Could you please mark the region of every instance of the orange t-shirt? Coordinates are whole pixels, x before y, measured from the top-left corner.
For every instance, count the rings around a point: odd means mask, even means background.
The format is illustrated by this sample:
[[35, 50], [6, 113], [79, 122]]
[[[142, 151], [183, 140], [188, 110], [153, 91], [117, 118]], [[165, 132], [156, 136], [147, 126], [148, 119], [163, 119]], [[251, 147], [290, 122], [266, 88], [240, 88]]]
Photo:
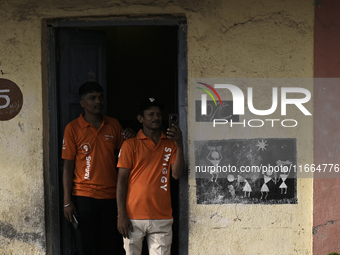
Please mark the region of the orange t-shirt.
[[170, 190], [170, 166], [174, 163], [176, 155], [177, 148], [173, 140], [167, 138], [163, 132], [157, 145], [140, 130], [136, 137], [126, 140], [123, 144], [120, 153], [117, 167], [129, 169], [130, 171], [126, 201], [126, 208], [128, 216], [132, 219], [172, 219], [172, 214]]
[[105, 116], [103, 116], [103, 122], [99, 129], [95, 129], [93, 125], [89, 123], [83, 118], [83, 113], [79, 117], [68, 124], [65, 129], [63, 142], [62, 159], [75, 160], [73, 195], [90, 197], [98, 199], [114, 199], [116, 196], [116, 189], [117, 177], [115, 151], [119, 151], [123, 142], [123, 138], [122, 134], [123, 130], [120, 124], [116, 119]]

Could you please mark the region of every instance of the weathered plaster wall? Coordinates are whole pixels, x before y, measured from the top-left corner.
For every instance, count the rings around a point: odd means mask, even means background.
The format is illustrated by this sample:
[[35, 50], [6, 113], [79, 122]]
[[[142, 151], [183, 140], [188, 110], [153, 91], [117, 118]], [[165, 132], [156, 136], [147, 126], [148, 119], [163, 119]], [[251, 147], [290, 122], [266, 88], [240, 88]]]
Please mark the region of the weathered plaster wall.
[[[314, 72], [315, 78], [335, 78], [333, 79], [317, 79], [314, 89], [315, 95], [314, 134], [314, 159], [316, 164], [339, 164], [339, 135], [338, 128], [340, 124], [339, 111], [340, 106], [339, 101], [340, 89], [339, 85], [340, 69], [339, 59], [340, 55], [339, 47], [340, 35], [339, 29], [340, 23], [339, 13], [340, 9], [340, 5], [339, 1], [329, 0], [322, 1], [321, 6], [315, 7], [315, 25], [314, 32], [315, 36], [314, 51]], [[340, 190], [340, 183], [339, 174], [335, 174], [324, 176], [329, 178], [314, 178], [314, 185], [313, 244], [313, 254], [327, 254], [331, 252], [340, 252], [339, 236], [340, 234], [340, 205], [337, 203]]]
[[[45, 254], [43, 167], [43, 147], [41, 60], [41, 19], [46, 18], [89, 16], [104, 16], [128, 14], [146, 14], [185, 13], [188, 23], [188, 78], [212, 78], [235, 77], [260, 78], [275, 77], [313, 77], [313, 0], [292, 1], [268, 0], [263, 1], [237, 0], [221, 1], [179, 1], [105, 1], [61, 1], [16, 0], [14, 1], [1, 1], [0, 18], [0, 68], [5, 73], [0, 77], [14, 81], [22, 90], [24, 98], [24, 105], [19, 115], [10, 121], [0, 122], [0, 173], [1, 177], [0, 194], [0, 228], [0, 254]], [[190, 177], [189, 219], [189, 254], [311, 254], [312, 184], [311, 179], [298, 179], [298, 205], [197, 205], [195, 197], [195, 180]], [[279, 130], [263, 130], [258, 133], [248, 129], [244, 132], [232, 131], [224, 131], [223, 138], [284, 137], [298, 137], [298, 163], [312, 163], [312, 129], [310, 123], [311, 119], [306, 119], [300, 127], [290, 132]], [[202, 133], [195, 130], [193, 100], [199, 99], [189, 82], [189, 137], [191, 146], [189, 152], [190, 167], [194, 165], [192, 144], [196, 140], [221, 138], [213, 133], [209, 134], [210, 126], [200, 126]], [[219, 216], [211, 218], [214, 213]]]
[[40, 35], [36, 30], [40, 25], [39, 20], [19, 21], [19, 17], [9, 10], [13, 9], [8, 6], [0, 9], [2, 26], [0, 30], [0, 68], [3, 72], [1, 78], [9, 79], [17, 84], [23, 93], [23, 106], [20, 113], [13, 119], [6, 121], [0, 121], [0, 198], [0, 254], [37, 254], [44, 251], [45, 239], [43, 175], [42, 162], [42, 121], [41, 74]]
[[[226, 1], [213, 13], [202, 13], [193, 15], [199, 26], [189, 26], [189, 78], [221, 77], [272, 78], [313, 77], [313, 5], [311, 1], [297, 1], [293, 2], [273, 1], [262, 1], [258, 2], [244, 1]], [[247, 205], [241, 204], [219, 205], [196, 205], [195, 179], [190, 178], [190, 240], [189, 244], [190, 254], [312, 254], [312, 236], [311, 232], [312, 214], [312, 178], [307, 178], [298, 179], [297, 187], [298, 205]], [[194, 119], [195, 113], [194, 100], [200, 100], [201, 91], [195, 89], [197, 85], [193, 79], [190, 88], [189, 110], [191, 178], [193, 176], [195, 162], [193, 154], [194, 147], [193, 140], [208, 140], [246, 138], [297, 137], [297, 156], [298, 164], [311, 164], [313, 160], [312, 145], [312, 118], [304, 118], [297, 128], [288, 130], [268, 128], [255, 130], [250, 128], [240, 128], [234, 129], [224, 126], [213, 128], [211, 123], [195, 123]], [[271, 95], [268, 90], [261, 90], [256, 102], [269, 99], [264, 94]], [[218, 90], [224, 100], [231, 100], [231, 94]], [[311, 80], [305, 87], [313, 92], [313, 84]], [[204, 22], [207, 16], [216, 16], [209, 22]], [[244, 119], [254, 118], [249, 112], [245, 114]], [[295, 112], [295, 119], [302, 117]], [[241, 88], [246, 96], [245, 88]], [[255, 86], [254, 90], [259, 88]]]

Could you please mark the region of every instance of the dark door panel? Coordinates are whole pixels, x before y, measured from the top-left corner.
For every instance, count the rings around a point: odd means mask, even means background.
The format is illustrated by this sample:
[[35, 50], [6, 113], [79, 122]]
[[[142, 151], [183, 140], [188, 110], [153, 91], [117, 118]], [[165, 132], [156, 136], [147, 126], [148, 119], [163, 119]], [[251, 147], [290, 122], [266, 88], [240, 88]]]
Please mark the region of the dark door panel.
[[[95, 81], [101, 84], [104, 90], [104, 95], [106, 95], [106, 41], [104, 32], [76, 29], [63, 28], [58, 30], [58, 45], [57, 49], [58, 63], [58, 83], [59, 93], [58, 97], [59, 101], [59, 146], [59, 151], [61, 154], [61, 149], [64, 127], [72, 120], [78, 117], [83, 110], [79, 103], [78, 89], [84, 82], [91, 81]], [[63, 214], [63, 197], [62, 174], [62, 163], [60, 158], [59, 171], [59, 188], [61, 201], [60, 202], [60, 232], [61, 254], [74, 254], [75, 243], [74, 236], [74, 231], [72, 226], [65, 218]]]
[[59, 60], [58, 64], [59, 74], [59, 91], [60, 113], [60, 127], [63, 131], [68, 122], [79, 116], [82, 111], [82, 109], [79, 104], [78, 90], [81, 84], [87, 81], [95, 81], [101, 84], [104, 89], [104, 95], [106, 95], [106, 46], [105, 33], [100, 31], [95, 31], [76, 29], [64, 29], [59, 30], [58, 36], [59, 50]]

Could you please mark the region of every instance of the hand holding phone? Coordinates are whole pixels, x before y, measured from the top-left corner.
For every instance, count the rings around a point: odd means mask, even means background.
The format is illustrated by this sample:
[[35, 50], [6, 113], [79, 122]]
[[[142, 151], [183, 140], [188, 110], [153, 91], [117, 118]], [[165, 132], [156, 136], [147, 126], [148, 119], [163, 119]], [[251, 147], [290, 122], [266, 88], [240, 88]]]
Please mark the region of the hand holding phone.
[[169, 114], [169, 127], [167, 130], [167, 137], [170, 139], [174, 140], [176, 146], [180, 146], [183, 147], [182, 134], [181, 130], [179, 127], [179, 119], [178, 114]]
[[[173, 127], [174, 129], [173, 124], [176, 126], [178, 126], [179, 122], [179, 119], [178, 114], [174, 113], [173, 114], [169, 114], [169, 128], [168, 130], [172, 131]], [[174, 137], [174, 136], [168, 133], [168, 135], [167, 133], [168, 137]]]
[[176, 113], [172, 114], [169, 114], [169, 128], [172, 128], [172, 124], [175, 124], [177, 127], [179, 123], [179, 118], [178, 114], [174, 114]]

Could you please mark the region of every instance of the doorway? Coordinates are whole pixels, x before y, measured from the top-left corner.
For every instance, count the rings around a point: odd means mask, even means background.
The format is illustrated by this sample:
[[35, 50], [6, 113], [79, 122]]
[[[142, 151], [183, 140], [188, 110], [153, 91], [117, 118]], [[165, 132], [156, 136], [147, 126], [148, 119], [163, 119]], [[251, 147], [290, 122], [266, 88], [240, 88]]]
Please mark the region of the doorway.
[[[55, 91], [55, 95], [50, 93], [49, 101], [55, 104], [50, 110], [50, 185], [59, 192], [49, 190], [49, 217], [51, 218], [50, 235], [52, 254], [73, 254], [73, 228], [64, 220], [62, 208], [62, 163], [60, 159], [63, 130], [66, 124], [79, 115], [79, 111], [81, 111], [71, 94], [85, 81], [90, 80], [99, 82], [103, 85], [106, 96], [106, 109], [105, 114], [118, 119], [124, 128], [130, 127], [137, 131], [140, 127], [136, 119], [138, 104], [143, 98], [154, 97], [162, 101], [165, 106], [163, 113], [163, 126], [168, 127], [167, 118], [169, 113], [179, 112], [184, 141], [187, 141], [186, 120], [186, 40], [186, 26], [182, 19], [162, 20], [156, 26], [154, 21], [144, 22], [130, 21], [125, 24], [114, 25], [111, 21], [97, 23], [93, 22], [68, 22], [55, 20], [50, 22], [51, 27], [50, 32], [50, 56], [50, 83]], [[102, 37], [105, 44], [104, 56], [98, 58], [94, 52], [94, 59], [99, 62], [92, 69], [99, 69], [99, 73], [87, 72], [83, 75], [70, 75], [69, 66], [65, 69], [65, 64], [61, 64], [63, 51], [61, 44], [66, 43], [61, 38], [64, 31], [79, 31], [75, 33], [93, 33], [92, 38]], [[187, 190], [187, 175], [179, 181], [172, 180], [172, 193], [174, 224], [173, 228], [174, 232], [172, 254], [187, 254], [187, 248]], [[84, 60], [84, 54], [76, 54], [72, 56], [78, 60], [78, 67]], [[52, 148], [53, 143], [57, 143], [58, 151]], [[71, 99], [65, 104], [65, 94]], [[53, 162], [57, 162], [58, 169], [53, 168]], [[73, 55], [74, 51], [67, 51], [66, 55]], [[106, 70], [100, 74], [100, 69]], [[56, 63], [51, 63], [54, 59]], [[69, 59], [65, 62], [69, 64]], [[65, 109], [66, 104], [69, 109]]]

